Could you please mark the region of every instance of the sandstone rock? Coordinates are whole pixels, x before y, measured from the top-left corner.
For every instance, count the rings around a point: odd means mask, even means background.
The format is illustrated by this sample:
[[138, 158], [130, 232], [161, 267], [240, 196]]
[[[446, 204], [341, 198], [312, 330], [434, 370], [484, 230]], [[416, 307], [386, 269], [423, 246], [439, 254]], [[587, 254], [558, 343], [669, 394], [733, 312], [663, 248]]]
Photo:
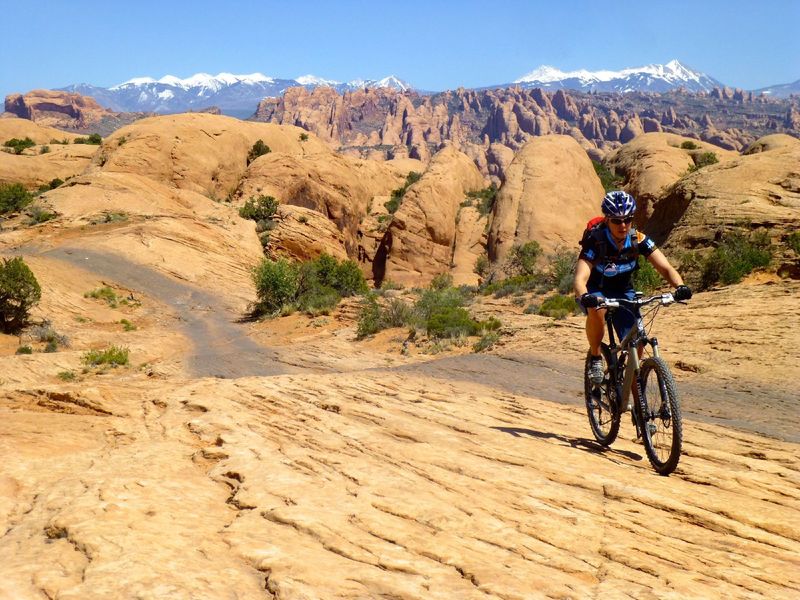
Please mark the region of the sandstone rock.
[[274, 220], [275, 228], [269, 231], [269, 243], [266, 249], [271, 258], [286, 257], [301, 261], [313, 260], [325, 252], [339, 260], [346, 260], [348, 256], [345, 245], [345, 238], [334, 222], [316, 210], [303, 207], [283, 204], [279, 206]]
[[635, 137], [644, 133], [644, 129], [638, 115], [628, 120], [619, 135], [619, 140], [623, 143], [627, 143]]
[[375, 195], [388, 195], [392, 189], [399, 188], [410, 170], [422, 171], [420, 163], [412, 160], [377, 162], [340, 156], [328, 151], [315, 154], [303, 156], [282, 152], [273, 152], [260, 157], [251, 164], [234, 197], [238, 204], [253, 196], [264, 195], [274, 196], [281, 204], [288, 204], [312, 209], [332, 220], [343, 234], [348, 253], [354, 258], [357, 254], [357, 234], [361, 220], [366, 215], [369, 202]]
[[477, 259], [485, 253], [487, 235], [485, 226], [487, 222], [487, 218], [481, 215], [475, 206], [467, 206], [460, 209], [457, 215], [457, 223], [453, 249], [453, 254], [450, 271], [453, 278], [454, 286], [467, 285], [476, 285], [480, 284], [480, 278], [474, 271]]
[[95, 159], [96, 168], [104, 171], [141, 174], [179, 188], [190, 190], [223, 200], [235, 191], [247, 168], [247, 157], [253, 145], [260, 139], [274, 152], [299, 156], [318, 153], [330, 154], [328, 147], [315, 136], [310, 135], [306, 141], [301, 141], [300, 136], [304, 131], [297, 127], [241, 121], [230, 117], [197, 113], [187, 113], [143, 119], [119, 130], [105, 140]]
[[489, 258], [493, 261], [502, 261], [513, 246], [536, 240], [545, 252], [551, 252], [558, 247], [574, 248], [580, 239], [587, 220], [597, 214], [604, 192], [590, 160], [577, 142], [570, 137], [553, 135], [533, 139], [522, 148], [506, 171], [506, 182], [500, 190], [495, 205], [488, 241]]
[[800, 180], [797, 169], [800, 159], [800, 140], [768, 137], [755, 142], [763, 151], [730, 159], [721, 163], [705, 167], [681, 179], [658, 204], [653, 214], [651, 232], [657, 241], [666, 240], [666, 249], [698, 249], [702, 252], [710, 251], [720, 233], [762, 227], [766, 228], [774, 242], [780, 244], [787, 234], [800, 229]]
[[[99, 147], [93, 145], [79, 144], [54, 144], [50, 140], [69, 141], [79, 136], [52, 128], [42, 126], [26, 119], [14, 118], [1, 118], [0, 123], [0, 144], [13, 138], [20, 139], [29, 138], [36, 142], [36, 146], [19, 155], [4, 152], [0, 152], [0, 183], [21, 183], [29, 188], [36, 188], [57, 178], [63, 180], [81, 173], [90, 165], [91, 159]], [[50, 150], [44, 154], [40, 153], [44, 145]]]
[[113, 115], [113, 111], [103, 108], [93, 98], [74, 93], [62, 92], [40, 89], [24, 94], [13, 94], [6, 97], [5, 102], [5, 110], [22, 118], [34, 121], [41, 125], [75, 129], [81, 129], [108, 116]]
[[453, 258], [453, 245], [456, 238], [456, 215], [466, 192], [481, 189], [486, 184], [472, 161], [465, 155], [451, 146], [435, 155], [429, 167], [420, 180], [408, 189], [384, 236], [373, 264], [373, 271], [376, 284], [386, 279], [408, 286], [425, 286], [435, 275], [450, 271]]
[[714, 152], [720, 160], [726, 160], [737, 155], [703, 142], [691, 142], [699, 148], [695, 150], [682, 149], [681, 145], [692, 140], [668, 133], [646, 133], [635, 138], [608, 155], [603, 162], [610, 168], [625, 177], [624, 188], [637, 199], [637, 208], [636, 223], [641, 228], [646, 228], [649, 219], [659, 199], [666, 193], [668, 188], [686, 174], [690, 167], [694, 166], [693, 155], [705, 152]]

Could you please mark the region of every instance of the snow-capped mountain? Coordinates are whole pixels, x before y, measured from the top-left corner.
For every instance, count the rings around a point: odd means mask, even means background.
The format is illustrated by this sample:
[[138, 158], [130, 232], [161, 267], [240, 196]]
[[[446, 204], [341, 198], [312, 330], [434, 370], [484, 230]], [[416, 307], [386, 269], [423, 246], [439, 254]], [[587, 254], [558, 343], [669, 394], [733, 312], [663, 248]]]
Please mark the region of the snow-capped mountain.
[[641, 91], [662, 92], [680, 88], [690, 91], [709, 91], [715, 87], [723, 87], [720, 82], [700, 72], [694, 70], [682, 64], [677, 60], [673, 60], [664, 65], [656, 64], [616, 71], [606, 70], [595, 71], [581, 70], [566, 72], [550, 66], [542, 66], [512, 82], [526, 88], [539, 87], [549, 89], [563, 88], [582, 91], [595, 91], [624, 92]]
[[306, 74], [293, 79], [274, 78], [258, 73], [239, 75], [221, 73], [215, 76], [203, 72], [184, 79], [169, 75], [156, 80], [151, 77], [137, 77], [108, 88], [99, 87], [88, 84], [77, 84], [60, 89], [94, 97], [100, 105], [122, 112], [148, 112], [171, 113], [217, 106], [224, 112], [240, 116], [254, 111], [260, 100], [266, 97], [279, 96], [289, 87], [300, 86], [311, 88], [322, 86], [330, 86], [341, 92], [365, 88], [387, 87], [403, 91], [413, 89], [409, 84], [392, 75], [381, 79], [358, 79], [345, 83]]
[[755, 93], [761, 93], [778, 98], [788, 98], [791, 94], [800, 95], [800, 79], [792, 83], [774, 85], [756, 90]]

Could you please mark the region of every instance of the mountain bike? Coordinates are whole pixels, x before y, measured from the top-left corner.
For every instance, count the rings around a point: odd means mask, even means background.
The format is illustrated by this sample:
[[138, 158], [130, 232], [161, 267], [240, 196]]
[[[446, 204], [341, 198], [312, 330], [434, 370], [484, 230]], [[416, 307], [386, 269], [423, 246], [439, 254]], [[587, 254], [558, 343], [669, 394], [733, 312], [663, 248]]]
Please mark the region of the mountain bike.
[[[601, 350], [604, 367], [604, 379], [600, 385], [591, 384], [588, 375], [589, 353], [584, 371], [585, 398], [589, 420], [595, 439], [604, 446], [612, 444], [617, 437], [623, 412], [630, 410], [637, 437], [641, 438], [651, 465], [660, 475], [668, 475], [674, 471], [680, 459], [682, 439], [682, 423], [679, 399], [674, 379], [666, 363], [661, 356], [657, 338], [647, 335], [659, 309], [676, 302], [671, 292], [644, 298], [642, 292], [636, 292], [634, 299], [618, 298], [607, 298], [597, 307], [607, 309], [605, 319], [609, 336], [609, 344], [601, 343]], [[635, 324], [623, 339], [617, 344], [611, 315], [617, 310], [627, 310], [635, 316]], [[642, 310], [648, 306], [652, 307], [643, 315]]]

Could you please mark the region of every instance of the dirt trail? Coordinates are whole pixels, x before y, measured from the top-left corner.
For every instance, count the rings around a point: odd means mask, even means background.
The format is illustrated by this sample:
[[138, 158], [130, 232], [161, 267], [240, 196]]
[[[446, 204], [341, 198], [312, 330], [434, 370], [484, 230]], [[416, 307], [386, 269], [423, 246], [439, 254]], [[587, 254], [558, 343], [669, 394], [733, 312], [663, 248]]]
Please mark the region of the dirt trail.
[[224, 299], [146, 267], [131, 262], [118, 255], [95, 252], [84, 249], [63, 247], [43, 252], [43, 256], [56, 258], [138, 290], [170, 307], [182, 323], [180, 330], [192, 341], [193, 347], [185, 358], [190, 377], [211, 377], [232, 378], [250, 376], [267, 376], [290, 372], [296, 369], [279, 364], [275, 352], [252, 341], [247, 334], [247, 327], [235, 321], [242, 315], [235, 315]]

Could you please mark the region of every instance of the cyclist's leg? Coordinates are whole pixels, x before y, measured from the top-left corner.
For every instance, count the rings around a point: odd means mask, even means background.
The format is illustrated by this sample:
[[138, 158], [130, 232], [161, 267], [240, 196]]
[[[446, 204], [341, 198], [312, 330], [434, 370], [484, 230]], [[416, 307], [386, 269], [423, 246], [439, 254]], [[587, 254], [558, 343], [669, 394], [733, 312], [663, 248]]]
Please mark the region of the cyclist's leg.
[[[605, 333], [605, 316], [606, 310], [588, 309], [579, 304], [578, 305], [582, 312], [587, 316], [585, 329], [590, 348], [590, 352], [592, 356], [600, 356], [600, 346]], [[601, 292], [594, 290], [589, 290], [593, 295], [602, 296]]]

